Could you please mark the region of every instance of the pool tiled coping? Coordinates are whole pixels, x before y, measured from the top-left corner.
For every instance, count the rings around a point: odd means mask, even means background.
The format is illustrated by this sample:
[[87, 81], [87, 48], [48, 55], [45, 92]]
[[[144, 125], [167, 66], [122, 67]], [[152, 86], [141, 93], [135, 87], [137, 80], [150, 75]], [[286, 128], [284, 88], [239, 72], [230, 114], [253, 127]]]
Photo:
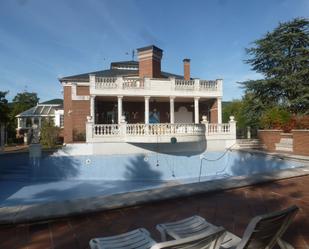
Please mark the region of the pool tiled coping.
[[237, 176], [226, 179], [221, 179], [203, 182], [160, 187], [159, 188], [105, 196], [92, 197], [85, 199], [78, 199], [40, 204], [23, 205], [8, 207], [4, 207], [0, 208], [0, 224], [15, 224], [27, 222], [35, 222], [43, 220], [52, 219], [83, 214], [84, 213], [95, 212], [138, 205], [145, 203], [165, 200], [169, 199], [189, 196], [204, 193], [224, 190], [243, 187], [255, 184], [262, 183], [300, 176], [309, 175], [309, 165], [291, 169], [280, 170], [266, 173], [255, 174], [250, 176]]

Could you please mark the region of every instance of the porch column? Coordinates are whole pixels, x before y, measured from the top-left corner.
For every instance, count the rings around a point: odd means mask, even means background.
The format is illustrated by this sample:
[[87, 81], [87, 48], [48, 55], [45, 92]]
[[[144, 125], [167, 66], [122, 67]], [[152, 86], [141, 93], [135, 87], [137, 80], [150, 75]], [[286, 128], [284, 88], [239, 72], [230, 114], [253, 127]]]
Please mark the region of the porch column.
[[39, 125], [38, 123], [39, 127], [40, 129], [42, 124], [42, 119], [43, 118], [39, 117]]
[[95, 96], [91, 95], [90, 98], [90, 114], [91, 118], [93, 121], [94, 123], [95, 121]]
[[21, 118], [18, 117], [17, 119], [18, 123], [17, 128], [21, 128]]
[[222, 122], [222, 98], [220, 97], [221, 98], [217, 98], [217, 109], [218, 119], [218, 123], [221, 124]]
[[201, 97], [195, 97], [194, 100], [194, 114], [195, 124], [198, 124], [199, 122], [199, 98]]
[[122, 102], [123, 96], [118, 96], [118, 123], [119, 125], [121, 121], [122, 111]]
[[145, 96], [145, 124], [149, 124], [149, 102], [150, 96]]
[[173, 124], [174, 124], [174, 101], [175, 97], [170, 97], [170, 123]]

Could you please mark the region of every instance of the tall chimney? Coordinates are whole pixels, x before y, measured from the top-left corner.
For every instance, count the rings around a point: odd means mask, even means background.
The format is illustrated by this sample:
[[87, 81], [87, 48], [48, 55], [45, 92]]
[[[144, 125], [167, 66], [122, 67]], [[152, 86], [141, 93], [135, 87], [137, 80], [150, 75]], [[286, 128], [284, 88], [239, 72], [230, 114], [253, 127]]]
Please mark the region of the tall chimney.
[[156, 78], [161, 78], [161, 60], [162, 58], [163, 50], [153, 45], [149, 46], [137, 49], [138, 53], [139, 65], [139, 77], [141, 78], [145, 77]]
[[184, 80], [190, 80], [190, 59], [185, 58], [183, 61], [184, 65]]

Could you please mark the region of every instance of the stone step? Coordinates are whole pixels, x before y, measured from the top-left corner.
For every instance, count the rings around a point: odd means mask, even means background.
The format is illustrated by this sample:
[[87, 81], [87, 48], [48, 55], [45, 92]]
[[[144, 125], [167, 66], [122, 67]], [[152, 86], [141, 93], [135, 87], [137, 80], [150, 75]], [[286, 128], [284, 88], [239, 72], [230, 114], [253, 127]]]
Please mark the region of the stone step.
[[260, 141], [259, 139], [238, 139], [237, 141], [237, 145], [236, 143], [235, 148], [242, 149], [264, 149], [265, 147]]
[[282, 151], [293, 152], [293, 147], [278, 146], [276, 144], [276, 151]]
[[293, 142], [293, 139], [291, 138], [281, 138], [279, 144], [291, 144], [292, 146]]

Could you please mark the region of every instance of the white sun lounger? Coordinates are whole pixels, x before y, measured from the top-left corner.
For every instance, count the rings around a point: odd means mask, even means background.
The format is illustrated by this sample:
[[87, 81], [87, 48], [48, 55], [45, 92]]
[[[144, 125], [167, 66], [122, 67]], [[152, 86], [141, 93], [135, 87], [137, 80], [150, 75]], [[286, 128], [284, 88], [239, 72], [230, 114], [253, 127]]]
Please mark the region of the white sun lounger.
[[201, 233], [197, 235], [191, 236], [184, 238], [158, 243], [151, 238], [149, 233], [146, 229], [142, 228], [137, 229], [126, 233], [114, 236], [98, 238], [91, 239], [89, 243], [91, 249], [143, 249], [177, 248], [196, 248], [219, 249], [220, 245], [225, 235], [225, 231], [223, 228], [219, 227], [211, 233]]
[[[281, 249], [291, 249], [295, 248], [280, 238], [287, 229], [298, 210], [297, 206], [292, 206], [284, 210], [263, 215], [257, 216], [251, 220], [244, 233], [243, 238], [240, 238], [229, 232], [227, 232], [220, 248], [241, 249], [251, 248], [270, 249], [274, 247], [277, 243]], [[161, 234], [162, 241], [166, 241], [167, 235], [175, 239], [185, 238], [189, 236], [206, 232], [210, 232], [217, 228], [216, 226], [208, 222], [200, 216], [194, 216], [180, 221], [162, 224], [157, 225], [157, 228]]]

